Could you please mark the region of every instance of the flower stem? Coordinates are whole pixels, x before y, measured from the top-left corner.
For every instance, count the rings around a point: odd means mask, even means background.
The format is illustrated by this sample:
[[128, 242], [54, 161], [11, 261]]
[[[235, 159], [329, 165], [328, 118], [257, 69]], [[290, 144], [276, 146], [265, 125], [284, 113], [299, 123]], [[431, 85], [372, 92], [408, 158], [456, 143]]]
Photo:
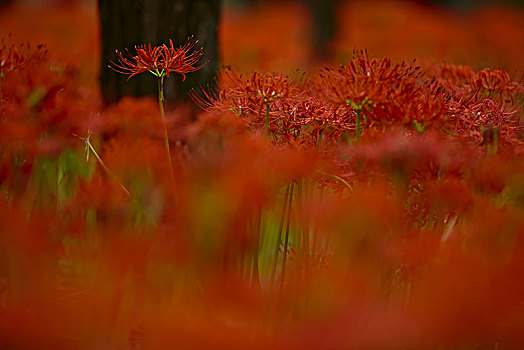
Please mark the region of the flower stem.
[[[304, 275], [306, 283], [308, 282], [310, 255], [309, 256], [310, 248], [309, 236], [310, 230], [310, 225], [308, 220], [302, 220], [302, 247], [303, 259]], [[307, 200], [308, 192], [308, 182], [306, 178], [303, 178], [298, 184], [298, 205], [301, 211], [304, 210], [304, 207]]]
[[130, 198], [132, 197], [129, 191], [118, 179], [110, 170], [106, 165], [99, 155], [96, 150], [91, 143], [90, 140], [89, 135], [87, 138], [83, 139], [85, 142], [88, 149], [95, 157], [101, 166], [108, 176], [118, 182], [121, 188]]
[[285, 195], [282, 208], [279, 227], [274, 253], [274, 258], [271, 276], [271, 286], [273, 287], [274, 283], [275, 283], [278, 260], [279, 251], [282, 238], [282, 233], [285, 219], [287, 210], [288, 201], [290, 196], [291, 184], [287, 184], [285, 191]]
[[339, 176], [331, 174], [325, 172], [321, 172], [321, 175], [324, 176], [332, 178], [336, 180], [346, 187], [351, 193], [352, 190], [352, 186], [345, 180]]
[[164, 106], [164, 95], [163, 91], [164, 81], [164, 76], [160, 76], [158, 79], [158, 99], [160, 112], [161, 116], [164, 126], [164, 142], [166, 151], [170, 174], [172, 181], [174, 178], [174, 173], [172, 163], [168, 134], [167, 123], [165, 115]]
[[254, 224], [255, 244], [253, 250], [253, 263], [252, 274], [251, 279], [252, 277], [252, 283], [253, 287], [259, 287], [260, 285], [259, 259], [260, 241], [261, 236], [262, 216], [262, 208], [258, 208], [255, 213]]
[[361, 117], [360, 112], [357, 112], [356, 115], [356, 136], [357, 142], [360, 142], [361, 136]]
[[290, 227], [291, 217], [291, 212], [293, 197], [293, 184], [292, 182], [289, 191], [289, 196], [287, 212], [286, 232], [285, 235], [283, 251], [283, 257], [281, 277], [280, 286], [280, 293], [282, 293], [284, 287], [287, 257], [289, 242]]
[[270, 106], [268, 102], [266, 105], [265, 126], [265, 130], [266, 136], [270, 137], [269, 136], [269, 118]]

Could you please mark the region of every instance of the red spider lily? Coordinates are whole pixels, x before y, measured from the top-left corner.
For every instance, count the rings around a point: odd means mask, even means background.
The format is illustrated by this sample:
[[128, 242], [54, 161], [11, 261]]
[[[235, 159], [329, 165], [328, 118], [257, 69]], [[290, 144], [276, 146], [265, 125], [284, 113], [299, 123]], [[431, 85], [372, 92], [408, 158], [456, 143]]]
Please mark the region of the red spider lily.
[[350, 61], [348, 65], [343, 65], [338, 68], [326, 67], [320, 72], [317, 84], [317, 91], [329, 101], [336, 104], [347, 105], [349, 100], [358, 106], [362, 106], [367, 102], [389, 101], [388, 99], [390, 94], [396, 91], [405, 93], [414, 92], [415, 88], [413, 85], [414, 80], [421, 77], [420, 68], [416, 65], [404, 63], [398, 64], [392, 66], [391, 60], [386, 57], [382, 59], [369, 58], [366, 51], [355, 51], [356, 57]]
[[514, 145], [518, 142], [519, 134], [522, 128], [519, 124], [519, 113], [523, 107], [518, 105], [520, 96], [524, 91], [524, 85], [516, 81], [512, 81], [507, 73], [501, 70], [484, 69], [476, 73], [469, 66], [449, 65], [443, 65], [436, 70], [434, 79], [436, 87], [440, 86], [440, 94], [446, 100], [443, 107], [448, 108], [447, 131], [453, 134], [470, 140], [477, 144], [486, 145], [493, 143], [495, 135], [505, 145]]
[[243, 122], [251, 128], [256, 129], [264, 125], [266, 115], [267, 116], [269, 131], [274, 134], [281, 125], [282, 118], [277, 111], [281, 111], [283, 106], [291, 105], [303, 95], [294, 79], [290, 78], [282, 73], [278, 74], [253, 72], [247, 79], [228, 68], [223, 71], [220, 81], [221, 89], [216, 93], [202, 90], [202, 96], [193, 91], [192, 97], [199, 106], [205, 110], [212, 111], [232, 112], [241, 118]]
[[223, 103], [227, 108], [230, 104], [230, 109], [241, 106], [236, 106], [236, 102], [240, 99], [246, 99], [246, 105], [244, 110], [256, 111], [267, 104], [272, 103], [278, 100], [295, 97], [298, 93], [297, 88], [292, 80], [282, 73], [278, 74], [267, 73], [263, 74], [255, 71], [248, 79], [244, 80], [229, 69], [225, 74], [228, 86], [226, 86], [215, 103], [219, 108]]
[[0, 77], [5, 76], [8, 72], [24, 68], [32, 62], [38, 62], [43, 60], [47, 52], [46, 48], [43, 44], [38, 45], [36, 50], [32, 50], [29, 44], [25, 45], [21, 45], [18, 47], [14, 45], [7, 47], [2, 40], [2, 44], [0, 47]]
[[130, 59], [125, 58], [121, 52], [115, 50], [118, 57], [118, 63], [111, 62], [108, 67], [120, 73], [129, 75], [128, 79], [138, 74], [148, 71], [159, 78], [165, 76], [169, 77], [170, 72], [180, 73], [185, 81], [186, 75], [184, 74], [196, 71], [202, 68], [208, 62], [195, 66], [203, 55], [203, 47], [193, 52], [192, 50], [199, 40], [193, 41], [193, 37], [190, 37], [184, 45], [178, 48], [175, 48], [171, 39], [169, 40], [170, 46], [164, 44], [160, 46], [152, 47], [151, 44], [147, 45], [135, 46], [136, 55], [132, 56], [127, 49]]
[[475, 73], [469, 66], [451, 65], [443, 65], [436, 71], [436, 79], [448, 92], [452, 93], [455, 99], [460, 98], [474, 102], [478, 102], [485, 98], [494, 99], [513, 104], [518, 95], [524, 93], [524, 85], [516, 81], [512, 81], [509, 75], [505, 71], [487, 68]]
[[282, 125], [276, 132], [285, 139], [301, 140], [303, 142], [311, 142], [318, 145], [324, 129], [328, 124], [328, 119], [329, 115], [328, 110], [318, 98], [314, 97], [306, 97], [308, 98], [294, 100], [277, 106], [278, 110], [278, 114], [282, 114]]
[[[390, 58], [377, 59], [369, 58], [366, 51], [355, 51], [356, 57], [347, 64], [336, 68], [326, 67], [319, 72], [313, 84], [315, 92], [329, 105], [333, 106], [333, 126], [339, 130], [356, 130], [358, 135], [360, 128], [366, 129], [375, 128], [380, 129], [388, 125], [401, 125], [414, 128], [420, 131], [431, 125], [438, 125], [447, 110], [446, 97], [436, 83], [426, 78], [417, 65], [408, 63], [392, 64]], [[428, 100], [428, 95], [435, 97]]]
[[487, 139], [492, 139], [494, 135], [489, 136], [490, 133], [497, 133], [500, 140], [503, 144], [514, 145], [519, 142], [518, 140], [522, 127], [519, 123], [519, 113], [523, 107], [516, 108], [503, 101], [498, 103], [488, 98], [482, 99], [475, 103], [473, 98], [468, 101], [451, 101], [451, 111], [453, 114], [450, 123], [450, 131], [454, 134], [474, 140], [478, 144], [485, 145], [492, 142]]

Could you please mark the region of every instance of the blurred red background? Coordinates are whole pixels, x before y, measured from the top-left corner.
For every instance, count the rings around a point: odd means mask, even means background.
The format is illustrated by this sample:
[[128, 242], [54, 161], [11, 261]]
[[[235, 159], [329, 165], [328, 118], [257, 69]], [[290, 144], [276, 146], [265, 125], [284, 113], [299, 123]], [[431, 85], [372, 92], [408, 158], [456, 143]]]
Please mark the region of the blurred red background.
[[[446, 8], [419, 1], [340, 1], [336, 14], [338, 31], [329, 46], [331, 53], [330, 63], [344, 63], [351, 57], [353, 49], [367, 49], [371, 55], [377, 57], [388, 56], [395, 60], [411, 60], [416, 58], [421, 64], [440, 63], [466, 64], [476, 68], [489, 67], [505, 69], [512, 75], [523, 70], [524, 42], [524, 14], [522, 9], [503, 2], [481, 3], [468, 9]], [[256, 6], [239, 6], [226, 1], [223, 8], [220, 32], [221, 63], [242, 71], [258, 70], [281, 71], [293, 71], [298, 68], [307, 69], [319, 63], [314, 60], [313, 21], [310, 10], [303, 1], [258, 1]], [[95, 84], [99, 62], [99, 31], [96, 0], [78, 1], [19, 1], [3, 7], [0, 13], [0, 30], [5, 38], [10, 32], [14, 43], [25, 41], [47, 44], [50, 57], [71, 63], [80, 70], [82, 83]]]

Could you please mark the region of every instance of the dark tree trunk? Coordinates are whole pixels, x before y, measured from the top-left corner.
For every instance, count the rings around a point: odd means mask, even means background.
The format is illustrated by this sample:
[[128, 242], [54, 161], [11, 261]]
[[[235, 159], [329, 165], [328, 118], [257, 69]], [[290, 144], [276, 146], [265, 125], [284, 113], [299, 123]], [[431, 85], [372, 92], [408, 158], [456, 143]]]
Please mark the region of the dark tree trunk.
[[[333, 49], [330, 44], [335, 37], [337, 30], [337, 26], [336, 9], [341, 0], [303, 0], [309, 8], [313, 19], [313, 39], [315, 59], [322, 61], [332, 59], [333, 53]], [[230, 0], [231, 3], [255, 8], [268, 0]]]
[[153, 75], [144, 73], [127, 80], [126, 76], [117, 73], [107, 67], [109, 60], [116, 61], [115, 48], [123, 52], [127, 47], [130, 53], [134, 54], [134, 46], [149, 43], [153, 45], [168, 44], [171, 38], [177, 47], [185, 43], [188, 38], [193, 35], [200, 41], [196, 47], [204, 46], [204, 55], [201, 62], [210, 61], [207, 65], [199, 71], [188, 74], [185, 83], [180, 75], [174, 74], [165, 80], [165, 98], [168, 103], [189, 102], [188, 91], [199, 86], [213, 85], [218, 65], [218, 46], [217, 31], [220, 9], [220, 0], [98, 0], [101, 26], [102, 52], [100, 80], [102, 96], [105, 104], [110, 104], [127, 95], [138, 96], [154, 95], [157, 91], [157, 81]]
[[323, 60], [332, 58], [332, 49], [329, 44], [335, 36], [337, 28], [336, 27], [336, 8], [339, 0], [307, 0], [307, 1], [312, 13], [314, 21], [314, 33], [315, 55], [318, 60]]

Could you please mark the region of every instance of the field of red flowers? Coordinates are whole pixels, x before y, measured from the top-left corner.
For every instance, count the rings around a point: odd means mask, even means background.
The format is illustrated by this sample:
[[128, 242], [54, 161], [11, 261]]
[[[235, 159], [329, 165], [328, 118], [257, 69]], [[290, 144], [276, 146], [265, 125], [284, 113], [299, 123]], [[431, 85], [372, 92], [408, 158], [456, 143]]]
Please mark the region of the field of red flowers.
[[[313, 60], [308, 9], [295, 2], [264, 2], [255, 10], [226, 7], [221, 26], [222, 62], [233, 65], [220, 73], [218, 93], [196, 92], [194, 98], [202, 108], [197, 121], [189, 122], [182, 105], [161, 112], [155, 99], [125, 98], [113, 106], [102, 108], [97, 83], [99, 44], [95, 1], [14, 4], [0, 12], [0, 29], [5, 35], [0, 46], [0, 349], [517, 349], [524, 346], [524, 176], [522, 120], [524, 101], [523, 68], [524, 33], [519, 31], [524, 15], [513, 8], [489, 4], [466, 15], [414, 2], [356, 1], [341, 4], [339, 33], [333, 42], [333, 61], [321, 65]], [[250, 38], [240, 30], [250, 25]]]

